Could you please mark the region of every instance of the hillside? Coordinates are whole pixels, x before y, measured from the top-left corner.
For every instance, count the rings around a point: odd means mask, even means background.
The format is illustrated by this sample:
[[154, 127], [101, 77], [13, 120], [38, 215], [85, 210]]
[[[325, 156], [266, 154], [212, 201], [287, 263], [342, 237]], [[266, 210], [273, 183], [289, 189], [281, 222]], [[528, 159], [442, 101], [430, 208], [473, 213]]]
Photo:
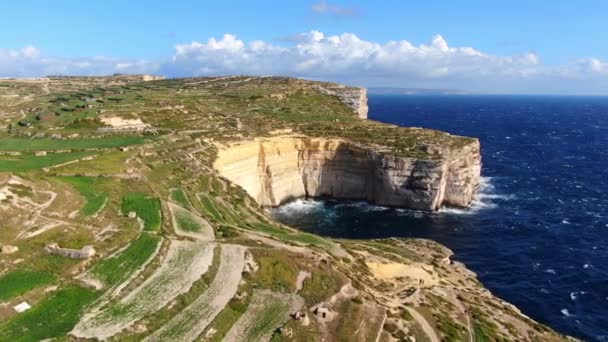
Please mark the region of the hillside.
[[[435, 242], [420, 239], [336, 240], [301, 232], [274, 221], [264, 209], [303, 196], [365, 199], [378, 204], [435, 211], [443, 205], [466, 206], [472, 199], [479, 180], [480, 161], [478, 140], [420, 128], [404, 128], [366, 120], [367, 108], [364, 90], [334, 84], [279, 77], [222, 77], [161, 80], [139, 76], [108, 77], [55, 77], [26, 80], [0, 80], [0, 145], [0, 340], [34, 341], [43, 339], [74, 340], [96, 339], [164, 341], [247, 341], [258, 340], [289, 341], [433, 341], [564, 340], [563, 336], [521, 314], [515, 307], [491, 295], [465, 266], [450, 259], [451, 251]], [[24, 303], [32, 307], [19, 314], [14, 307]]]

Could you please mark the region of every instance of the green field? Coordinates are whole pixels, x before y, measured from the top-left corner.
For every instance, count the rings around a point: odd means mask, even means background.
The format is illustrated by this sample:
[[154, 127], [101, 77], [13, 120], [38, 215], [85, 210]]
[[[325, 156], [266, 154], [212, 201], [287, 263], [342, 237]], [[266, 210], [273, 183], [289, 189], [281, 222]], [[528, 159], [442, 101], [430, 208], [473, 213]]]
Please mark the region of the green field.
[[[44, 156], [36, 156], [32, 154], [28, 154], [17, 156], [0, 156], [0, 172], [24, 172], [36, 170], [64, 163], [82, 158], [94, 154], [94, 152], [80, 151], [82, 152], [60, 153], [55, 153]], [[1, 145], [3, 146], [4, 141], [3, 140]]]
[[111, 287], [125, 280], [140, 267], [145, 264], [148, 259], [153, 255], [161, 239], [157, 237], [144, 232], [138, 239], [134, 241], [125, 249], [117, 255], [103, 260], [94, 266], [90, 272], [97, 279], [103, 282], [105, 286]]
[[161, 219], [161, 207], [159, 199], [140, 193], [130, 193], [123, 196], [121, 209], [123, 213], [135, 212], [139, 218], [141, 218], [144, 222], [144, 230], [153, 231], [160, 229]]
[[65, 336], [76, 324], [84, 307], [90, 303], [97, 297], [97, 293], [91, 290], [80, 287], [72, 286], [60, 290], [50, 296], [29, 310], [16, 316], [4, 323], [0, 325], [0, 341], [37, 341], [50, 338]]
[[59, 177], [59, 179], [71, 185], [78, 190], [85, 199], [85, 204], [80, 210], [80, 214], [83, 216], [89, 216], [94, 214], [103, 208], [108, 198], [108, 196], [106, 192], [99, 190], [99, 184], [103, 183], [103, 179], [94, 177], [74, 176], [76, 177]]
[[55, 278], [51, 273], [28, 270], [14, 270], [4, 274], [0, 278], [0, 301], [4, 301], [23, 294], [32, 289], [52, 282]]
[[219, 212], [216, 208], [211, 198], [205, 194], [198, 194], [198, 197], [204, 209], [208, 215], [220, 222], [224, 221], [223, 220]]
[[201, 230], [201, 225], [198, 221], [196, 217], [191, 213], [186, 211], [179, 211], [175, 213], [175, 219], [177, 224], [181, 230], [188, 232], [197, 232]]
[[180, 188], [176, 189], [171, 190], [171, 199], [185, 208], [190, 208], [190, 203], [184, 191]]
[[143, 144], [147, 140], [141, 136], [112, 136], [93, 139], [70, 139], [66, 140], [52, 139], [37, 139], [15, 138], [3, 138], [0, 147], [0, 151], [12, 151], [23, 152], [44, 151], [78, 149], [113, 148], [124, 146]]

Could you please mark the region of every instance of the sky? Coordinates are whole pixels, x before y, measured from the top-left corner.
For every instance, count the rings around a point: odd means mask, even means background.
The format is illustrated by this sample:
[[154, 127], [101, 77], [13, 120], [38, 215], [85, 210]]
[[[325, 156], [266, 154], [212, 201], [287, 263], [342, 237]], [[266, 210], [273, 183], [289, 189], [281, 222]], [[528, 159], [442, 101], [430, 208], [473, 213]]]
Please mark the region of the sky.
[[144, 1], [90, 0], [21, 0], [0, 2], [0, 77], [37, 77], [54, 74], [69, 75], [104, 75], [116, 73], [147, 73], [178, 77], [236, 74], [261, 75], [283, 75], [338, 82], [368, 87], [447, 88], [483, 93], [549, 94], [585, 94], [608, 95], [608, 0], [423, 0], [351, 1], [329, 0], [292, 0], [288, 1], [246, 0], [207, 1], [203, 0]]

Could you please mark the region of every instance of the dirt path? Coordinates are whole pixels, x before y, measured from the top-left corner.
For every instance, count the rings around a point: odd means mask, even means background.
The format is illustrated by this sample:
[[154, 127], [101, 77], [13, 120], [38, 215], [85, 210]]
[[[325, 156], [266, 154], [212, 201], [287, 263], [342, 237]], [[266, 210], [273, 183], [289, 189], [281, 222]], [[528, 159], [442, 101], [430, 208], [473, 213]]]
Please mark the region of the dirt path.
[[432, 327], [424, 317], [417, 311], [413, 308], [407, 307], [406, 308], [411, 315], [414, 319], [420, 326], [423, 330], [426, 335], [427, 335], [431, 342], [440, 342], [441, 340]]
[[195, 281], [199, 279], [209, 268], [213, 259], [214, 244], [205, 243], [197, 243], [185, 241], [172, 241], [165, 259], [160, 267], [145, 281], [141, 285], [121, 299], [118, 303], [112, 303], [101, 310], [93, 310], [85, 316], [72, 332], [74, 336], [82, 338], [91, 338], [106, 339], [120, 332], [145, 316], [154, 312], [168, 304], [179, 295], [187, 292]]
[[248, 341], [268, 341], [272, 333], [276, 328], [289, 319], [289, 314], [298, 310], [303, 306], [303, 299], [295, 294], [278, 293], [267, 290], [254, 290], [253, 297], [246, 311], [230, 330], [223, 340], [225, 342]]
[[245, 247], [237, 245], [229, 245], [222, 245], [220, 265], [215, 278], [212, 282], [207, 290], [192, 303], [160, 329], [144, 340], [146, 341], [192, 341], [198, 337], [213, 320], [224, 308], [237, 291], [245, 264]]

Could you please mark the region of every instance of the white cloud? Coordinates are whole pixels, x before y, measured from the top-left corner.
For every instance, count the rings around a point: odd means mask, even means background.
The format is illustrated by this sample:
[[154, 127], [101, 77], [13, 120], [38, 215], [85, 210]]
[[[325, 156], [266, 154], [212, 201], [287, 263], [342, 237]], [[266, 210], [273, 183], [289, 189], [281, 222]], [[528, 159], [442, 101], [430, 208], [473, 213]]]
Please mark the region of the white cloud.
[[315, 13], [322, 14], [330, 14], [342, 17], [353, 16], [358, 15], [358, 10], [354, 8], [350, 7], [333, 5], [324, 0], [319, 1], [321, 2], [316, 3], [311, 6], [311, 10]]
[[447, 40], [440, 35], [436, 35], [426, 44], [415, 45], [406, 40], [390, 41], [382, 43], [364, 40], [353, 34], [327, 35], [318, 31], [311, 31], [290, 37], [280, 44], [257, 40], [246, 42], [231, 34], [226, 34], [219, 38], [211, 38], [204, 42], [194, 42], [176, 45], [172, 56], [161, 60], [126, 60], [101, 57], [74, 59], [47, 57], [32, 45], [19, 50], [0, 50], [0, 76], [40, 76], [50, 74], [77, 74], [94, 75], [119, 73], [159, 73], [171, 77], [235, 74], [270, 75], [283, 75], [334, 81], [366, 86], [436, 87], [447, 88], [457, 88], [481, 92], [540, 93], [608, 93], [608, 62], [593, 58], [577, 60], [567, 64], [555, 66], [544, 65], [538, 55], [528, 52], [507, 56], [493, 55], [468, 46], [450, 46]]

